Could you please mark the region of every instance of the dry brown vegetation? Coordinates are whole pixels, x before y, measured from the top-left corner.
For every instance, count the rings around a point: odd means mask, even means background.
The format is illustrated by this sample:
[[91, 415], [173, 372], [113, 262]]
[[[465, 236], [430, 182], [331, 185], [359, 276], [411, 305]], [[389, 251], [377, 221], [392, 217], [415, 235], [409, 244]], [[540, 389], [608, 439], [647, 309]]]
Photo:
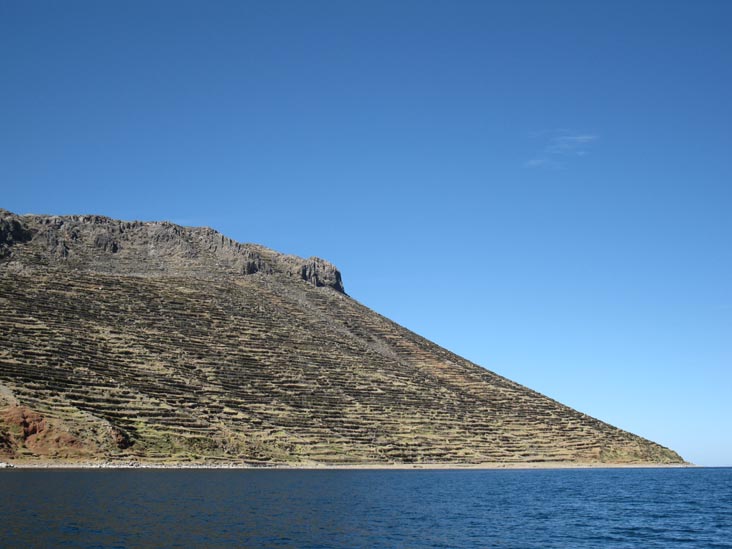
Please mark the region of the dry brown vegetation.
[[97, 217], [51, 218], [0, 213], [0, 453], [14, 459], [75, 458], [154, 462], [177, 461], [322, 464], [381, 463], [682, 463], [675, 452], [591, 418], [467, 361], [380, 316], [344, 294], [339, 273], [327, 262], [282, 256], [262, 247], [235, 243], [208, 229], [188, 229], [169, 224], [129, 224]]

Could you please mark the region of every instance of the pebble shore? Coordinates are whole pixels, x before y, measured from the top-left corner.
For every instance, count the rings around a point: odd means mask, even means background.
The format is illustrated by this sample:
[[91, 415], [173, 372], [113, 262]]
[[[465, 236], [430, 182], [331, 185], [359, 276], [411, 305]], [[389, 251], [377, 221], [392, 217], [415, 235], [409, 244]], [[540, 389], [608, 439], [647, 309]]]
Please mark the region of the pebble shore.
[[485, 469], [489, 470], [512, 469], [592, 469], [615, 468], [673, 468], [696, 467], [692, 464], [619, 463], [570, 463], [562, 462], [457, 464], [435, 463], [403, 464], [323, 464], [319, 463], [305, 464], [298, 463], [290, 464], [283, 463], [259, 464], [238, 463], [234, 462], [221, 463], [199, 462], [195, 463], [185, 462], [173, 462], [159, 463], [128, 461], [105, 461], [81, 462], [34, 460], [24, 460], [11, 463], [0, 462], [0, 468], [35, 469], [231, 469], [326, 470], [330, 469], [413, 470], [425, 469], [456, 470], [474, 470]]

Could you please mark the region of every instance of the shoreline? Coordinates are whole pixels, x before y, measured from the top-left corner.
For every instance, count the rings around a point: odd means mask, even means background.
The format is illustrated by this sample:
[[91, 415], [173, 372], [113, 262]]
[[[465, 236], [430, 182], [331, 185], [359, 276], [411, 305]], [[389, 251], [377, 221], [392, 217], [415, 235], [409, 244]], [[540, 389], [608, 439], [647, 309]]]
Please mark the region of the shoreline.
[[309, 464], [271, 464], [170, 462], [166, 463], [142, 462], [86, 462], [40, 461], [16, 461], [0, 462], [0, 469], [157, 469], [176, 470], [193, 469], [214, 470], [218, 469], [229, 470], [401, 470], [552, 470], [575, 469], [634, 469], [657, 468], [699, 468], [696, 464], [686, 463], [663, 464], [659, 463], [578, 463], [554, 462], [524, 463], [520, 462], [504, 463], [459, 464], [439, 463], [419, 463], [407, 464], [403, 463], [383, 464], [378, 463], [330, 464], [315, 463]]

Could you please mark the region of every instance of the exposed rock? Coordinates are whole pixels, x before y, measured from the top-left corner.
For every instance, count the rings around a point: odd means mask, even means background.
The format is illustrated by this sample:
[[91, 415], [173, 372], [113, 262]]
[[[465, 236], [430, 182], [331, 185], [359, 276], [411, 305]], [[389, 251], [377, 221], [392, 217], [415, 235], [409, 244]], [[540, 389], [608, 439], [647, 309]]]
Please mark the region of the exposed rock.
[[300, 267], [299, 272], [302, 279], [317, 287], [328, 286], [342, 292], [344, 291], [340, 273], [334, 265], [320, 258], [312, 257], [305, 264]]
[[319, 287], [326, 287], [345, 293], [340, 272], [330, 262], [314, 257], [306, 260], [292, 255], [281, 254], [258, 245], [239, 243], [212, 229], [184, 227], [167, 222], [126, 222], [95, 215], [53, 216], [19, 215], [0, 209], [0, 259], [13, 253], [12, 261], [24, 265], [55, 265], [61, 260], [66, 267], [84, 271], [149, 276], [194, 276], [198, 278], [219, 278], [231, 275], [242, 275], [284, 273]]
[[129, 448], [132, 444], [129, 435], [121, 429], [117, 428], [110, 428], [111, 435], [114, 445], [119, 449], [123, 450]]
[[0, 258], [10, 254], [10, 249], [14, 244], [27, 242], [32, 238], [32, 234], [15, 216], [4, 210], [0, 209]]

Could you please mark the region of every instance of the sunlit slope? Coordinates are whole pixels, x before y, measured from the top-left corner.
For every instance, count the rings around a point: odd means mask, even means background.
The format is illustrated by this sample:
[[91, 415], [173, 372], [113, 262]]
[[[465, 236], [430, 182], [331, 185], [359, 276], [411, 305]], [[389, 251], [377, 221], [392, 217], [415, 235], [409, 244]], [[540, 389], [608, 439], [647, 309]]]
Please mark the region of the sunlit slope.
[[[83, 248], [66, 245], [66, 258], [54, 257], [42, 216], [14, 216], [5, 211], [5, 219], [21, 223], [21, 238], [6, 237], [0, 270], [0, 456], [17, 459], [52, 458], [164, 461], [211, 460], [262, 463], [619, 463], [682, 463], [675, 452], [589, 417], [464, 360], [375, 313], [344, 294], [339, 273], [326, 262], [301, 260], [256, 246], [260, 268], [229, 271], [216, 265], [185, 246], [183, 259], [174, 252], [153, 269], [130, 251], [123, 267], [108, 267], [126, 244], [120, 238], [115, 251], [83, 243], [95, 240], [87, 235], [76, 235]], [[78, 233], [121, 222], [100, 218], [73, 218]], [[144, 251], [148, 244], [136, 236], [133, 245]], [[169, 225], [185, 239], [191, 230]], [[74, 254], [94, 259], [69, 260]]]

